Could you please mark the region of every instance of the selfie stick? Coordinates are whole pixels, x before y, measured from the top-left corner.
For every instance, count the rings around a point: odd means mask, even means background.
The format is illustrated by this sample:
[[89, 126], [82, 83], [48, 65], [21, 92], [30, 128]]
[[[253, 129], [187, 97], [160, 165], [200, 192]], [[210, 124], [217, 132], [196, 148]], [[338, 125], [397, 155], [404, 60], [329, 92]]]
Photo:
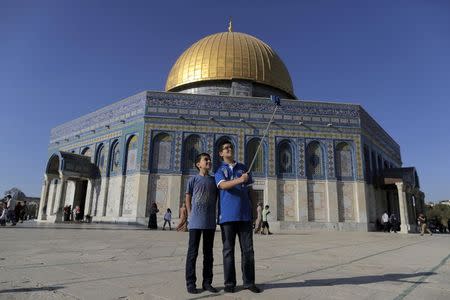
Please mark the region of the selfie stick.
[[280, 107], [281, 106], [280, 102], [280, 98], [277, 96], [271, 95], [270, 98], [275, 105], [275, 108], [269, 121], [265, 130], [262, 138], [255, 153], [252, 161], [247, 172], [248, 173], [250, 173], [254, 164], [255, 163], [258, 152], [261, 147], [262, 143], [268, 132], [270, 126], [273, 121], [273, 120], [279, 106]]

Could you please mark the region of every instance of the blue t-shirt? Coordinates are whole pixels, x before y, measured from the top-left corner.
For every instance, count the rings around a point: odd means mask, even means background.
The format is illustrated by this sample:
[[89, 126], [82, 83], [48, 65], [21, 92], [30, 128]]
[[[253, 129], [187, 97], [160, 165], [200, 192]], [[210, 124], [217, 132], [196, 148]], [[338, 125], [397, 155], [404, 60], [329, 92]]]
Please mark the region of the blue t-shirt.
[[[240, 184], [230, 189], [226, 190], [220, 189], [219, 211], [218, 222], [220, 225], [226, 222], [239, 221], [252, 221], [252, 207], [249, 195], [249, 189], [248, 184], [253, 182], [250, 175], [247, 184]], [[236, 163], [233, 167], [224, 162], [221, 165], [215, 173], [215, 180], [217, 187], [221, 181], [229, 181], [241, 177], [243, 173], [247, 172], [247, 168], [244, 164]]]
[[189, 179], [185, 194], [191, 195], [191, 212], [188, 219], [188, 229], [216, 229], [216, 215], [217, 193], [217, 188], [213, 177], [209, 175], [206, 176], [196, 175]]

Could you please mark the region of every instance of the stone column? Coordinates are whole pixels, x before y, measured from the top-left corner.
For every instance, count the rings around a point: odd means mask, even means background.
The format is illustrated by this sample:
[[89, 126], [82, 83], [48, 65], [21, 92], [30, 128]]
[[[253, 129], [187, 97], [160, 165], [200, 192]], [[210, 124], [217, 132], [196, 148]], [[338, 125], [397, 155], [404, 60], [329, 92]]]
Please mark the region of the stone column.
[[93, 215], [93, 211], [92, 207], [93, 203], [94, 185], [94, 181], [93, 179], [89, 179], [88, 181], [87, 188], [87, 192], [85, 202], [85, 215], [89, 215], [91, 216]]
[[56, 210], [56, 217], [55, 222], [62, 222], [63, 220], [63, 207], [65, 200], [65, 194], [67, 183], [67, 178], [61, 175], [59, 181], [60, 179], [60, 183], [58, 185], [57, 189], [56, 200], [55, 200], [57, 205]]
[[[145, 224], [146, 220], [146, 213], [148, 200], [149, 178], [149, 174], [141, 174], [139, 177], [139, 187], [136, 197], [137, 195], [136, 212], [136, 218], [141, 221], [141, 223]], [[176, 216], [178, 216], [178, 208], [176, 215], [172, 209], [173, 214], [171, 215]]]
[[278, 221], [277, 216], [278, 218], [278, 192], [277, 179], [267, 179], [264, 193], [264, 197], [265, 201], [264, 205], [269, 205], [270, 207], [271, 214], [269, 214], [268, 218], [272, 221]]
[[122, 175], [120, 179], [120, 195], [118, 203], [118, 206], [116, 206], [116, 210], [114, 214], [114, 217], [122, 217], [123, 213], [124, 202], [125, 192], [126, 176]]
[[339, 222], [339, 214], [338, 203], [337, 186], [337, 182], [328, 180], [326, 182], [326, 186], [327, 208], [327, 221], [330, 222], [334, 223]]
[[408, 233], [410, 228], [409, 223], [408, 210], [406, 200], [406, 194], [404, 190], [404, 186], [403, 182], [398, 182], [394, 184], [396, 184], [398, 192], [399, 204], [399, 212], [401, 225], [400, 226], [400, 232], [403, 233]]
[[298, 221], [306, 223], [307, 221], [308, 223], [308, 195], [307, 184], [307, 180], [301, 179], [297, 181], [297, 189], [298, 217]]
[[178, 216], [179, 214], [180, 198], [182, 186], [182, 176], [177, 174], [178, 175], [171, 175], [168, 180], [168, 187], [169, 185], [168, 194], [168, 200], [167, 207], [172, 209], [172, 216]]
[[38, 220], [45, 220], [47, 219], [48, 201], [48, 194], [51, 180], [46, 174], [44, 177], [44, 181], [42, 186], [41, 193], [40, 203], [38, 216]]
[[367, 185], [363, 181], [359, 181], [355, 183], [354, 188], [355, 210], [355, 214], [356, 212], [355, 218], [358, 223], [365, 224], [366, 228], [369, 229], [368, 226], [368, 220], [367, 205], [368, 199], [366, 199], [366, 189]]

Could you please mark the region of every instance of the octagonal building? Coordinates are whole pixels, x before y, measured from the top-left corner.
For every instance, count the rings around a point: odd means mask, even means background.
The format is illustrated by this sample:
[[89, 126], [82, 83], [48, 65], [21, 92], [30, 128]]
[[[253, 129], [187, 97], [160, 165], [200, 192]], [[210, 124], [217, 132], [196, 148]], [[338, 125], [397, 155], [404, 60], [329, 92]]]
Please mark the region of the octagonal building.
[[[415, 168], [402, 168], [400, 147], [389, 135], [360, 105], [354, 104], [311, 101], [297, 99], [287, 67], [271, 47], [252, 35], [229, 31], [208, 36], [196, 42], [181, 54], [168, 75], [165, 91], [144, 91], [52, 129], [41, 197], [39, 222], [64, 222], [64, 206], [80, 207], [83, 219], [91, 219], [96, 222], [147, 224], [150, 206], [155, 201], [161, 212], [170, 207], [175, 217], [184, 200], [184, 192], [189, 177], [197, 173], [194, 164], [195, 155], [202, 152], [211, 153], [215, 167], [218, 163], [217, 148], [225, 141], [229, 141], [235, 146], [236, 160], [249, 164], [257, 154], [252, 172], [255, 182], [252, 187], [252, 199], [254, 207], [260, 201], [270, 205], [272, 212], [270, 222], [274, 229], [370, 231], [377, 230], [382, 212], [394, 213], [401, 219], [401, 232], [414, 230], [416, 217], [424, 208], [424, 195], [420, 190], [419, 180]], [[271, 95], [281, 97], [281, 103], [260, 150], [256, 152], [275, 106], [269, 99]]]

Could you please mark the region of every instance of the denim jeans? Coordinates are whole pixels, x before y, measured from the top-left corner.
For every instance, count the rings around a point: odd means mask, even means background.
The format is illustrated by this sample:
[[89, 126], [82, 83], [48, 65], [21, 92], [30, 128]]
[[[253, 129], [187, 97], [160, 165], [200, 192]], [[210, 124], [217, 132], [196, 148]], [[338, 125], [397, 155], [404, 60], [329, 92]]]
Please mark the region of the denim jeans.
[[213, 278], [213, 247], [214, 241], [215, 229], [189, 229], [189, 243], [186, 262], [186, 275], [185, 273], [187, 287], [196, 287], [196, 263], [200, 241], [201, 236], [203, 233], [203, 281], [202, 286], [207, 285], [211, 285]]
[[255, 268], [253, 244], [253, 230], [251, 221], [247, 222], [238, 221], [236, 222], [229, 222], [221, 224], [221, 228], [223, 247], [224, 282], [226, 287], [236, 287], [235, 254], [235, 245], [236, 235], [238, 236], [240, 245], [242, 261], [241, 262], [241, 267], [244, 287], [249, 287], [255, 283]]

